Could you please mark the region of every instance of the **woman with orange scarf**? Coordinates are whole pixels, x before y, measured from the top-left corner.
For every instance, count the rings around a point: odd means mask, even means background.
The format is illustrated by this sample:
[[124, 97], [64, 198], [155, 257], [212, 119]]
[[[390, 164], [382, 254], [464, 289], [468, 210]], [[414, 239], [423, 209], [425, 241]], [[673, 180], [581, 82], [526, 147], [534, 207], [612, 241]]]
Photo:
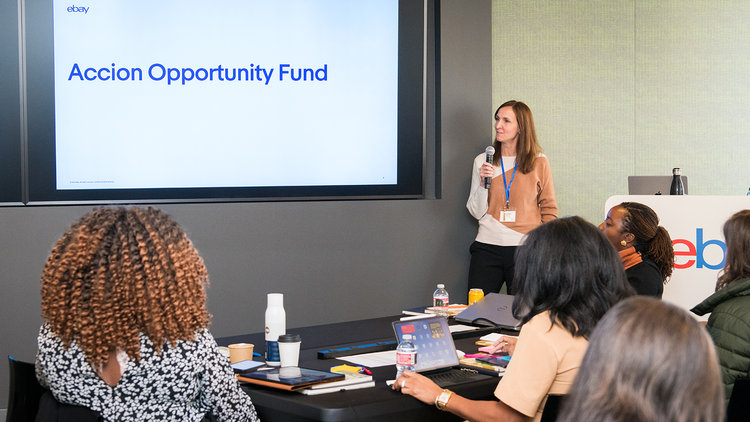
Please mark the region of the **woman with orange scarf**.
[[671, 275], [674, 264], [674, 252], [671, 239], [666, 229], [658, 225], [659, 221], [657, 214], [649, 207], [643, 204], [634, 202], [623, 202], [610, 209], [604, 222], [600, 224], [599, 228], [617, 250], [623, 262], [628, 280], [638, 294], [662, 298], [663, 286]]

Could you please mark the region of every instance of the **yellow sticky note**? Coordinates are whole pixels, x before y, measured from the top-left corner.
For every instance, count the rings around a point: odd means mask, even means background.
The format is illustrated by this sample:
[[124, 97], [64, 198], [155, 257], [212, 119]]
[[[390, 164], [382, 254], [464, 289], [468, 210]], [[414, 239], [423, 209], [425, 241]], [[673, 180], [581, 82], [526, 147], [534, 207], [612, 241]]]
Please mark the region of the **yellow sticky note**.
[[330, 372], [335, 373], [339, 372], [343, 372], [360, 373], [360, 372], [362, 368], [358, 366], [352, 366], [345, 364], [344, 365], [340, 365], [336, 366], [330, 368]]

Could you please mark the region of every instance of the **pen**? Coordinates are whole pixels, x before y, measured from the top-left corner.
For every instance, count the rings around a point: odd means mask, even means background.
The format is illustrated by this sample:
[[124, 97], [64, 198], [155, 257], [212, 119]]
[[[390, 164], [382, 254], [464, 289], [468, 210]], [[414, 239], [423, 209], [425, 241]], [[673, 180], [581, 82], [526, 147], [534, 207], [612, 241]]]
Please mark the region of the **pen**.
[[363, 366], [361, 368], [361, 372], [365, 373], [367, 375], [372, 375], [372, 371], [368, 368]]
[[480, 354], [465, 354], [464, 357], [469, 358], [491, 357], [495, 357], [498, 358], [503, 357], [508, 355], [500, 355]]

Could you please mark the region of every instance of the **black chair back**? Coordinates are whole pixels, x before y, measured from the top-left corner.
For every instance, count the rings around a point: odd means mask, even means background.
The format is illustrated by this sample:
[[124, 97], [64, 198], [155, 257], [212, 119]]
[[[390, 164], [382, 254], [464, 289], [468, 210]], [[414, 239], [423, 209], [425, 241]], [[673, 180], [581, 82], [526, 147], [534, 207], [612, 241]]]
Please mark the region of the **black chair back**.
[[10, 379], [8, 403], [6, 422], [25, 422], [34, 421], [37, 413], [40, 398], [45, 391], [36, 378], [34, 363], [22, 362], [8, 356], [10, 371]]
[[541, 422], [555, 422], [557, 418], [559, 412], [564, 401], [565, 395], [548, 395], [546, 403], [542, 413]]
[[103, 420], [100, 413], [85, 407], [60, 403], [56, 400], [50, 391], [46, 390], [40, 399], [38, 412], [36, 416], [35, 422], [98, 422]]
[[750, 402], [750, 378], [741, 378], [735, 380], [734, 386], [728, 403], [726, 419], [727, 422], [745, 422], [750, 421], [750, 405], [747, 404]]

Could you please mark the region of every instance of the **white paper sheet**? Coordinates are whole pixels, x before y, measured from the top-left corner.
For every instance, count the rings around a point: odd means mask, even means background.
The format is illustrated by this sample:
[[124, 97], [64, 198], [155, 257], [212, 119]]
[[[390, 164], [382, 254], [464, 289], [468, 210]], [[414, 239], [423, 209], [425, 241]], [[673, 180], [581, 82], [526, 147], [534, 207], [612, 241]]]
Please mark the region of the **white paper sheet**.
[[480, 328], [479, 327], [466, 325], [458, 324], [455, 325], [450, 325], [449, 328], [451, 333], [452, 333], [477, 330]]
[[350, 362], [356, 365], [360, 365], [372, 368], [386, 366], [395, 364], [396, 360], [396, 350], [389, 350], [387, 351], [383, 351], [340, 357], [337, 359]]
[[497, 340], [501, 337], [519, 338], [516, 336], [497, 333], [491, 333], [480, 337], [480, 340], [491, 341], [493, 342]]

